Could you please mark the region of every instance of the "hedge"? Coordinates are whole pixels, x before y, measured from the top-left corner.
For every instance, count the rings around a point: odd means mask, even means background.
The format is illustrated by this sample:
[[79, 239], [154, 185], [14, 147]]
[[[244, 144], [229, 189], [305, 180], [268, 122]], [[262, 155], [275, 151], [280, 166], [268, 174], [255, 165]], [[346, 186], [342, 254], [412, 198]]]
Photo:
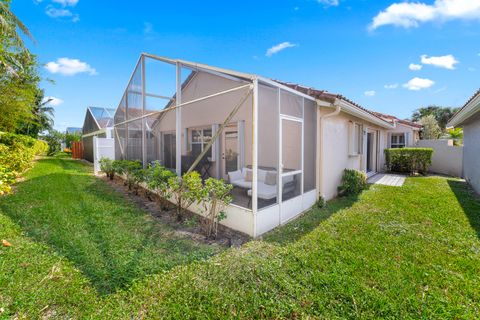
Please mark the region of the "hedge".
[[342, 181], [340, 186], [338, 187], [338, 191], [340, 196], [345, 196], [356, 195], [360, 193], [367, 188], [367, 177], [364, 172], [353, 169], [345, 169], [342, 177]]
[[386, 163], [387, 170], [394, 172], [399, 172], [411, 174], [419, 173], [424, 174], [428, 173], [428, 169], [432, 162], [433, 148], [396, 148], [394, 149], [385, 149], [385, 153]]
[[36, 155], [45, 154], [48, 149], [47, 143], [27, 136], [9, 133], [0, 133], [0, 195], [10, 192], [13, 183], [18, 175], [30, 167], [32, 162]]

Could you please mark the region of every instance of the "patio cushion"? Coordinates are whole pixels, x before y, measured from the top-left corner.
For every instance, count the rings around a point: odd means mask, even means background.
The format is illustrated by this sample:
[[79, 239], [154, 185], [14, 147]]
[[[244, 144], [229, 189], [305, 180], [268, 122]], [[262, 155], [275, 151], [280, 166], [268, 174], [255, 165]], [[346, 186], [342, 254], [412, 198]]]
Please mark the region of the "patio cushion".
[[[277, 197], [277, 189], [276, 185], [268, 185], [264, 183], [257, 183], [257, 192], [258, 198], [265, 200], [268, 200], [273, 199]], [[248, 190], [248, 195], [252, 197], [252, 190]]]
[[234, 181], [243, 179], [243, 176], [241, 170], [235, 170], [237, 171], [228, 172], [229, 181], [232, 182]]
[[272, 186], [276, 185], [277, 181], [277, 176], [276, 172], [270, 171], [266, 173], [265, 182], [266, 185], [270, 185]]
[[252, 182], [248, 182], [243, 179], [238, 179], [240, 180], [231, 181], [229, 182], [233, 185], [242, 188], [247, 189], [252, 188]]
[[253, 172], [250, 170], [248, 171], [246, 171], [245, 181], [249, 182], [253, 182], [252, 181]]

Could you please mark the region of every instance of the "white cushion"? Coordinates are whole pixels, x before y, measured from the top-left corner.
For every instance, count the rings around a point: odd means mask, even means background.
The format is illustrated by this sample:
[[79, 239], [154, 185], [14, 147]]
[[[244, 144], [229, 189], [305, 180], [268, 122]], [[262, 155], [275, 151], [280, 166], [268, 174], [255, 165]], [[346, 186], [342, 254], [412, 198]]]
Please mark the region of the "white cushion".
[[241, 171], [239, 170], [235, 170], [237, 171], [228, 172], [229, 181], [232, 182], [238, 180], [240, 180], [244, 178]]
[[[275, 185], [267, 185], [263, 183], [258, 182], [257, 185], [257, 194], [258, 198], [265, 200], [268, 200], [273, 199], [277, 197], [277, 186]], [[248, 195], [252, 197], [252, 190], [248, 190]]]
[[265, 182], [267, 172], [266, 170], [258, 169], [257, 172], [258, 177], [257, 180], [259, 182]]
[[232, 185], [246, 189], [252, 188], [252, 182], [248, 182], [243, 179], [238, 179], [240, 180], [230, 181], [230, 182]]

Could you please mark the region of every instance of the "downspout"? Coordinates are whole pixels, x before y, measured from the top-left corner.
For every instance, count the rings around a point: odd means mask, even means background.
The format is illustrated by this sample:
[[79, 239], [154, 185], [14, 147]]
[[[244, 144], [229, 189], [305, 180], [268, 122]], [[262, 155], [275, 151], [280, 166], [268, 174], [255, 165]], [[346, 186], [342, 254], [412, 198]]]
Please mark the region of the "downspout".
[[[332, 103], [330, 105], [331, 107], [335, 106], [335, 111], [322, 115], [319, 113], [319, 122], [320, 126], [318, 143], [320, 143], [319, 148], [319, 164], [320, 176], [318, 178], [319, 194], [325, 201], [325, 193], [324, 180], [325, 173], [324, 162], [324, 120], [331, 117], [337, 116], [341, 111], [341, 107], [338, 103], [337, 99]], [[321, 106], [325, 106], [325, 104], [322, 100], [317, 100], [317, 105], [320, 111]]]

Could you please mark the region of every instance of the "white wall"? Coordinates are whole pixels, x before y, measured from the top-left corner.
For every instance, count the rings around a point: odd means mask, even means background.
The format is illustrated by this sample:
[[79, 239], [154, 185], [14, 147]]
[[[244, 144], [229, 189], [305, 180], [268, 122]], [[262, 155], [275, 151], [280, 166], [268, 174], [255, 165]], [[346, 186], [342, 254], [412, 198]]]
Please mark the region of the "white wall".
[[462, 177], [463, 147], [453, 145], [453, 140], [420, 140], [416, 143], [418, 147], [426, 148], [430, 148], [434, 149], [434, 153], [432, 157], [432, 164], [429, 171], [436, 173], [444, 174], [452, 176]]
[[[366, 155], [349, 156], [349, 126], [350, 120], [364, 125], [364, 129], [368, 128], [378, 130], [381, 136], [379, 149], [377, 153], [378, 157], [377, 167], [377, 171], [382, 171], [384, 167], [383, 155], [383, 151], [386, 147], [386, 130], [361, 119], [349, 115], [343, 112], [338, 115], [324, 119], [323, 124], [323, 141], [320, 143], [324, 143], [323, 152], [323, 172], [319, 172], [321, 180], [323, 174], [323, 195], [326, 200], [334, 198], [337, 194], [337, 189], [340, 184], [344, 169], [349, 169], [364, 170], [366, 158]], [[322, 114], [326, 114], [333, 111], [329, 108], [328, 111], [322, 110]]]
[[472, 186], [480, 194], [480, 141], [480, 115], [479, 115], [473, 119], [466, 124], [465, 123], [463, 128], [464, 132], [464, 157], [463, 161], [464, 171], [464, 177]]
[[395, 128], [393, 129], [388, 130], [388, 133], [408, 133], [408, 141], [406, 141], [406, 145], [407, 147], [414, 146], [419, 139], [419, 134], [418, 130], [414, 130], [412, 127], [404, 125], [400, 123], [397, 123]]

